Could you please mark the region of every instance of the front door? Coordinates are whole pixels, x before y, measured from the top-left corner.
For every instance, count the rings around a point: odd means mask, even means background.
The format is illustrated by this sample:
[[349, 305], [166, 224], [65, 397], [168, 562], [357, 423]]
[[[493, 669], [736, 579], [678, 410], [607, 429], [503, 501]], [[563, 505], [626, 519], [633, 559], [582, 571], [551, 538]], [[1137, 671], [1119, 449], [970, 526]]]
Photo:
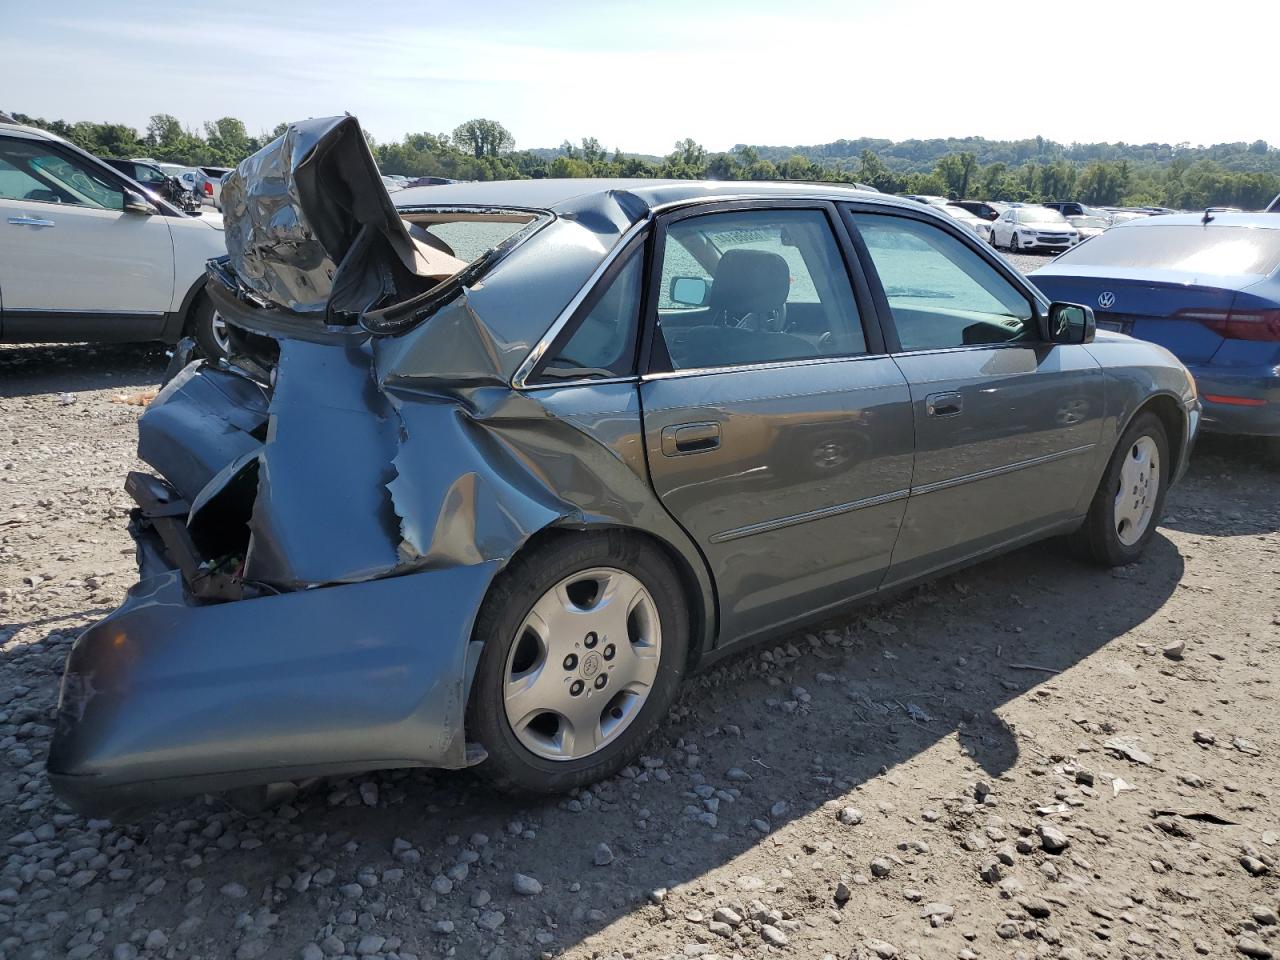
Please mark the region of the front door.
[[983, 249], [944, 225], [915, 217], [861, 211], [852, 215], [883, 294], [897, 340], [894, 357], [910, 385], [916, 440], [916, 459], [910, 499], [887, 584], [916, 577], [1046, 530], [1079, 515], [1087, 501], [1104, 412], [1104, 378], [1100, 366], [1084, 346], [1047, 343], [1041, 336], [1031, 295], [1006, 276]]
[[864, 327], [858, 301], [868, 295], [860, 274], [854, 274], [862, 297], [855, 297], [846, 262], [847, 241], [831, 207], [740, 206], [673, 217], [660, 226], [654, 261], [660, 265], [651, 287], [652, 363], [640, 386], [647, 456], [653, 485], [662, 502], [703, 551], [714, 574], [720, 605], [722, 639], [733, 640], [876, 590], [890, 561], [910, 483], [913, 446], [910, 396], [903, 374], [880, 347], [878, 330]]
[[123, 182], [114, 180], [97, 167], [45, 140], [0, 136], [0, 288], [3, 292], [4, 334], [9, 339], [38, 339], [42, 326], [49, 325], [51, 339], [66, 339], [80, 326], [95, 339], [111, 339], [113, 324], [120, 326], [121, 339], [145, 339], [162, 333], [164, 314], [173, 308], [174, 262], [172, 242], [165, 216], [125, 213]]

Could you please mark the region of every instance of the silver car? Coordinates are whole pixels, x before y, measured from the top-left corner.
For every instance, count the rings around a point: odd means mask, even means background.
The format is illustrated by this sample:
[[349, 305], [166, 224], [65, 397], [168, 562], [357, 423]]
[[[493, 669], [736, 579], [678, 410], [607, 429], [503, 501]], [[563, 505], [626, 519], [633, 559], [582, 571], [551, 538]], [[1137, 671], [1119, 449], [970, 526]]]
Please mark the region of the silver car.
[[355, 117], [299, 122], [225, 180], [229, 258], [211, 263], [209, 291], [230, 330], [231, 361], [181, 364], [139, 422], [139, 454], [156, 472], [129, 474], [141, 579], [121, 607], [78, 637], [65, 668], [49, 770], [56, 791], [81, 809], [106, 811], [167, 796], [399, 766], [472, 767], [504, 789], [560, 792], [612, 774], [639, 752], [690, 671], [815, 618], [1045, 537], [1068, 535], [1082, 556], [1105, 565], [1134, 563], [1154, 535], [1167, 489], [1187, 465], [1200, 410], [1188, 371], [1162, 348], [1096, 330], [1088, 307], [1051, 302], [950, 216], [913, 202], [828, 185], [566, 180], [447, 184], [386, 194]]

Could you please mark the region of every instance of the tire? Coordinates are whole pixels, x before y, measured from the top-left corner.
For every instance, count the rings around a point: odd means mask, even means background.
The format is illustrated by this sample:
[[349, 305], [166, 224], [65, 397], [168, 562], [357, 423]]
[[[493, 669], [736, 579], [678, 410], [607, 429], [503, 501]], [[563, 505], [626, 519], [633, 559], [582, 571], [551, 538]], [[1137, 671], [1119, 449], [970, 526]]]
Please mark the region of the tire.
[[1017, 242], [1017, 230], [1011, 232], [1007, 250], [1011, 253], [1017, 252], [1019, 250], [1019, 246]]
[[[669, 710], [686, 669], [690, 629], [687, 600], [676, 573], [659, 548], [640, 538], [612, 531], [560, 534], [514, 560], [493, 585], [478, 614], [474, 636], [484, 643], [467, 707], [468, 740], [481, 742], [489, 756], [474, 770], [506, 792], [558, 794], [610, 776], [634, 758]], [[653, 672], [646, 687], [630, 679], [647, 670]], [[606, 607], [610, 590], [614, 604], [622, 597], [628, 606]], [[610, 621], [616, 625], [612, 635], [605, 629]]]
[[230, 343], [221, 320], [208, 297], [201, 292], [192, 307], [190, 320], [187, 332], [196, 340], [200, 352], [207, 360], [216, 361], [230, 357]]
[[[1070, 539], [1073, 550], [1082, 558], [1107, 567], [1126, 565], [1137, 561], [1154, 534], [1161, 516], [1168, 487], [1170, 462], [1167, 436], [1163, 424], [1154, 413], [1144, 412], [1135, 417], [1120, 439], [1111, 457], [1083, 525]], [[1121, 481], [1125, 482], [1127, 496], [1122, 500]]]

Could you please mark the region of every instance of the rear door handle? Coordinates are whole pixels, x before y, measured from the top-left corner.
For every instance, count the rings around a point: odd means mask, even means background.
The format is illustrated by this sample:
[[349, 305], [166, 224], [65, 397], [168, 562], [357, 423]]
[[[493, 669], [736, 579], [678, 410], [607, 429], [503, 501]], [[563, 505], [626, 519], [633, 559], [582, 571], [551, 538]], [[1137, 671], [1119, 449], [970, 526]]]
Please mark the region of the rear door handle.
[[8, 217], [8, 223], [14, 225], [42, 227], [55, 227], [54, 220], [27, 216]]
[[680, 456], [698, 453], [716, 449], [720, 444], [720, 426], [718, 422], [698, 422], [667, 426], [661, 430], [661, 443], [662, 451], [665, 456]]
[[961, 414], [963, 410], [963, 395], [957, 392], [944, 392], [927, 395], [926, 400], [926, 409], [929, 416], [940, 417], [949, 417]]

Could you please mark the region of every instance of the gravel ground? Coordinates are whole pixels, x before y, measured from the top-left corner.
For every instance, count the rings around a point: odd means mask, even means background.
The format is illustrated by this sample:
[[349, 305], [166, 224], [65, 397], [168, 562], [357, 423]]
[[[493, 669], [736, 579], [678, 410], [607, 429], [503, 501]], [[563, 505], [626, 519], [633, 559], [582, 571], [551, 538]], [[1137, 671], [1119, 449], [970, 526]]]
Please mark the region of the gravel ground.
[[154, 348], [65, 346], [0, 349], [0, 958], [531, 957], [617, 958], [794, 956], [799, 958], [1268, 957], [1280, 952], [1276, 913], [1280, 896], [1280, 720], [1276, 708], [1280, 625], [1280, 483], [1254, 444], [1205, 440], [1143, 563], [1108, 573], [1073, 562], [1053, 543], [1022, 550], [816, 629], [784, 636], [693, 679], [641, 762], [615, 779], [561, 800], [537, 803], [494, 796], [468, 774], [393, 772], [321, 784], [265, 815], [246, 815], [211, 797], [144, 814], [130, 824], [81, 819], [54, 802], [43, 773], [61, 663], [77, 631], [118, 603], [135, 576], [121, 482], [133, 459], [135, 408], [112, 398], [158, 380], [165, 358]]

